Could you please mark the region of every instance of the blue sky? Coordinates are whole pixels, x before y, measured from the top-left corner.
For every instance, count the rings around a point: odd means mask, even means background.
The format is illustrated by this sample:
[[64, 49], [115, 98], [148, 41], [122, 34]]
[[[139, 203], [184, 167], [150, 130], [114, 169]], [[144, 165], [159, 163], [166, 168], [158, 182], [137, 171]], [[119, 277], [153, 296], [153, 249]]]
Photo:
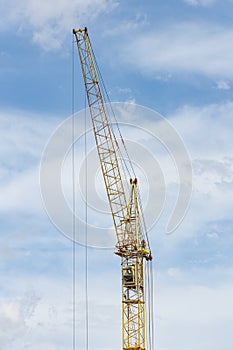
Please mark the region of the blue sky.
[[[60, 234], [48, 218], [42, 203], [39, 184], [39, 170], [41, 157], [49, 138], [59, 124], [71, 115], [72, 41], [72, 27], [88, 27], [99, 66], [112, 101], [138, 104], [155, 110], [169, 120], [184, 142], [191, 158], [193, 173], [193, 194], [189, 209], [182, 223], [172, 235], [164, 234], [177, 192], [177, 177], [175, 168], [157, 145], [150, 150], [164, 172], [167, 195], [163, 213], [149, 234], [154, 255], [155, 281], [154, 296], [155, 304], [156, 350], [212, 350], [232, 348], [233, 307], [232, 298], [233, 289], [232, 226], [233, 157], [232, 150], [233, 90], [233, 52], [232, 47], [233, 31], [232, 22], [233, 4], [232, 0], [122, 1], [97, 0], [49, 1], [42, 4], [35, 0], [1, 0], [0, 7], [2, 17], [0, 28], [0, 87], [1, 153], [0, 170], [0, 242], [1, 291], [0, 296], [0, 347], [5, 350], [25, 349], [66, 350], [72, 347], [72, 245], [69, 239]], [[120, 261], [111, 251], [91, 248], [88, 252], [89, 260], [90, 346], [104, 350], [121, 348], [120, 328]], [[77, 335], [80, 348], [84, 347], [84, 279], [85, 253], [83, 247], [77, 245]], [[76, 112], [84, 108], [83, 85], [78, 59], [75, 55]], [[154, 121], [144, 118], [144, 127], [150, 128]], [[97, 213], [92, 219], [100, 224], [104, 220]], [[143, 144], [139, 134], [137, 139], [148, 149], [148, 139]], [[153, 216], [153, 207], [147, 212]]]

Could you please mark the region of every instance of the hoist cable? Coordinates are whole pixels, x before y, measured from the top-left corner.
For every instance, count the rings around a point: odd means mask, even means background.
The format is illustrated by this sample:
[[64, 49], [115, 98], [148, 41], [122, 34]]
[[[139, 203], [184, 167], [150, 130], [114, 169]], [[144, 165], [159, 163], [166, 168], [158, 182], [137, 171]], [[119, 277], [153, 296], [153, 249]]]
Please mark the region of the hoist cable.
[[[113, 109], [111, 101], [105, 85], [104, 80], [103, 78], [97, 62], [94, 51], [92, 47], [92, 45], [90, 42], [90, 48], [91, 46], [92, 53], [99, 78], [100, 78], [100, 82], [103, 88], [103, 91], [106, 97], [108, 104], [109, 105], [105, 104], [106, 109], [108, 109], [108, 105], [110, 106], [111, 112], [112, 113], [108, 113], [109, 117], [112, 115], [114, 119], [115, 124], [116, 124], [119, 135], [124, 149], [132, 171], [132, 175], [133, 174], [135, 178], [136, 176], [131, 159], [130, 158], [122, 135], [119, 126], [119, 124], [116, 118], [115, 113]], [[130, 172], [126, 163], [119, 147], [118, 145], [118, 149], [123, 161], [126, 168], [130, 177], [131, 177]], [[114, 131], [113, 130], [113, 129], [111, 129], [116, 143], [117, 146], [118, 144]]]
[[[126, 170], [124, 166], [124, 163], [121, 156], [120, 159], [121, 160], [119, 160], [121, 164], [121, 169], [123, 170], [124, 178], [125, 179], [127, 179], [126, 172]], [[126, 183], [128, 194], [130, 191], [130, 184], [129, 186], [130, 182], [128, 181], [126, 181]], [[124, 187], [125, 189], [125, 186]]]
[[77, 349], [76, 348], [76, 245], [75, 241], [76, 229], [76, 220], [75, 216], [76, 206], [76, 200], [75, 196], [76, 192], [75, 179], [75, 126], [75, 80], [74, 75], [75, 77], [74, 50], [74, 45], [75, 41], [72, 40], [73, 45], [72, 46], [72, 88], [71, 86], [72, 94], [72, 136], [71, 134], [72, 140], [72, 156], [71, 154], [72, 160], [72, 309], [73, 313], [72, 316], [73, 320], [72, 329], [72, 344], [73, 350]]
[[137, 187], [138, 191], [138, 199], [140, 210], [142, 221], [144, 231], [147, 242], [148, 247], [151, 254], [151, 250], [149, 241], [148, 232], [145, 219], [144, 210], [142, 203], [140, 191], [140, 187], [139, 186]]
[[[148, 340], [149, 349], [154, 350], [154, 323], [153, 300], [153, 274], [152, 261], [148, 261], [149, 266], [147, 270], [148, 288], [148, 330], [149, 335]], [[108, 104], [105, 104], [109, 117], [112, 115], [114, 119], [116, 126], [128, 160], [133, 174], [136, 177], [132, 162], [131, 160], [122, 135], [120, 130], [119, 125], [114, 112], [111, 101], [106, 88], [105, 84], [94, 53], [93, 49], [91, 47], [97, 70], [97, 72], [100, 78], [100, 82], [103, 88], [103, 90], [107, 99]], [[141, 219], [142, 227], [144, 231], [147, 243], [150, 252], [151, 254], [151, 249], [145, 219], [140, 192], [138, 185], [138, 196], [139, 204], [141, 215]], [[125, 176], [125, 168], [131, 178], [130, 172], [120, 149], [113, 129], [111, 129], [117, 146], [118, 151], [121, 157], [120, 158], [122, 165], [124, 165], [122, 168]], [[108, 106], [110, 106], [111, 112], [110, 114], [108, 110]]]
[[148, 262], [147, 267], [147, 281], [148, 295], [148, 299], [147, 297], [148, 302], [146, 303], [148, 303], [147, 308], [148, 306], [148, 342], [149, 350], [153, 350], [151, 348], [151, 301], [150, 303], [151, 299], [150, 276], [150, 270], [148, 266], [149, 264]]
[[[112, 103], [108, 94], [103, 78], [97, 64], [97, 69], [100, 77], [102, 86], [103, 86], [103, 90], [106, 96], [107, 103], [108, 104], [104, 103], [108, 111], [110, 106], [110, 109], [111, 113], [108, 112], [109, 117], [113, 116], [115, 125], [117, 126], [117, 128], [124, 151], [125, 151], [126, 157], [130, 165], [131, 171], [135, 178], [136, 176], [131, 159], [130, 159], [128, 151], [124, 141], [124, 139], [120, 130], [118, 121], [117, 120], [115, 113], [112, 106]], [[132, 176], [125, 160], [122, 153], [117, 141], [114, 130], [112, 128], [112, 132], [114, 136], [115, 141], [118, 146], [118, 149], [124, 163], [124, 165], [126, 168], [128, 172], [130, 179]]]
[[149, 262], [151, 271], [150, 273], [151, 277], [151, 303], [152, 319], [151, 318], [152, 326], [151, 324], [152, 332], [152, 336], [151, 334], [152, 340], [152, 349], [154, 350], [154, 296], [153, 292], [154, 294], [154, 290], [153, 273], [153, 265], [152, 261]]
[[[98, 76], [99, 76], [100, 80], [100, 84], [103, 89], [101, 89], [105, 94], [108, 98], [108, 104], [105, 103], [105, 106], [110, 122], [109, 125], [115, 142], [116, 148], [116, 153], [117, 151], [119, 157], [118, 158], [119, 162], [121, 165], [121, 169], [123, 170], [124, 176], [125, 179], [129, 179], [133, 176], [132, 175], [122, 153], [114, 131], [112, 126], [113, 124], [111, 121], [111, 113], [109, 113], [108, 107], [109, 105], [111, 109], [112, 115], [114, 115], [115, 122], [114, 124], [116, 124], [123, 144], [126, 149], [122, 135], [120, 131], [119, 126], [112, 108], [112, 105], [109, 96], [108, 96], [106, 87], [100, 70], [96, 59], [94, 51], [90, 41], [90, 46], [91, 50]], [[127, 181], [127, 189], [129, 193], [129, 184]], [[127, 156], [130, 162], [132, 168], [132, 163], [129, 158], [129, 156]], [[105, 102], [105, 99], [103, 94], [103, 101]], [[126, 171], [128, 174], [128, 176], [126, 176]]]
[[146, 262], [145, 271], [146, 291], [146, 302], [147, 322], [147, 350], [154, 350], [154, 307], [153, 302], [154, 298], [153, 289], [153, 263], [152, 261], [148, 261]]
[[[98, 75], [100, 78], [100, 82], [103, 87], [103, 90], [107, 98], [108, 104], [104, 104], [108, 110], [108, 105], [110, 106], [111, 112], [112, 113], [108, 113], [108, 114], [110, 118], [111, 114], [113, 115], [115, 123], [117, 127], [119, 135], [121, 140], [128, 160], [133, 174], [136, 179], [136, 176], [131, 159], [130, 159], [128, 151], [126, 146], [121, 132], [119, 126], [118, 122], [116, 118], [114, 110], [113, 110], [111, 101], [108, 93], [100, 70], [96, 59], [94, 51], [92, 47], [91, 42], [90, 45], [95, 63]], [[146, 227], [145, 218], [143, 214], [143, 210], [139, 188], [138, 186], [138, 193], [139, 203], [141, 211], [142, 221], [147, 242], [150, 251], [151, 253], [151, 249], [149, 243], [148, 235]], [[120, 157], [121, 164], [123, 165], [122, 168], [125, 176], [125, 169], [126, 169], [131, 179], [131, 175], [125, 160], [119, 147], [120, 146], [118, 146], [118, 150]], [[115, 140], [116, 145], [119, 145], [118, 144], [114, 131], [111, 129], [113, 135]]]
[[[87, 101], [86, 92], [85, 94], [84, 101], [85, 107], [84, 106], [85, 116], [85, 130], [84, 134], [85, 142], [84, 140], [85, 166], [85, 306], [86, 326], [86, 350], [90, 349], [89, 348], [89, 314], [88, 293], [88, 169], [87, 148]], [[85, 67], [87, 66], [86, 64]]]

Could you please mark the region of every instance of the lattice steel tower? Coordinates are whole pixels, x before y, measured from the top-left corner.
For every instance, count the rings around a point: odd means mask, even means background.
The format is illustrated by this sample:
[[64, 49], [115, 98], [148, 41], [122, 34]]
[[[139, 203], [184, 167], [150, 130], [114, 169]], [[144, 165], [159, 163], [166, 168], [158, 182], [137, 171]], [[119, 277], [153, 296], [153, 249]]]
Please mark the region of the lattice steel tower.
[[131, 185], [129, 198], [127, 200], [120, 169], [120, 162], [117, 153], [118, 146], [113, 134], [104, 102], [99, 80], [95, 58], [91, 45], [88, 33], [87, 28], [75, 30], [73, 30], [76, 40], [86, 92], [89, 109], [100, 163], [105, 186], [114, 224], [117, 240], [115, 254], [121, 257], [122, 275], [122, 350], [148, 350], [146, 339], [146, 318], [145, 289], [145, 262], [152, 260], [152, 257], [147, 236], [143, 228], [137, 190], [137, 178], [129, 179]]

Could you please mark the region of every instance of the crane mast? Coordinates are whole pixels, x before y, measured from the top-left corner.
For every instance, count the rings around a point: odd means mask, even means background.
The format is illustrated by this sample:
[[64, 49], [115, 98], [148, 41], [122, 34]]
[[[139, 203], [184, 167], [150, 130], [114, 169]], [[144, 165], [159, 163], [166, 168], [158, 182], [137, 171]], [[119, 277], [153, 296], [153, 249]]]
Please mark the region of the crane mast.
[[87, 28], [82, 29], [74, 29], [73, 34], [75, 35], [78, 51], [87, 98], [98, 154], [105, 186], [114, 224], [117, 239], [115, 254], [121, 257], [122, 275], [122, 350], [146, 350], [146, 317], [145, 313], [146, 309], [145, 302], [145, 261], [152, 259], [151, 252], [143, 233], [140, 215], [140, 210], [138, 202], [137, 183], [137, 179], [130, 179], [131, 185], [129, 199], [127, 200], [122, 178], [117, 152], [117, 144], [112, 132], [101, 89], [94, 55], [89, 37]]

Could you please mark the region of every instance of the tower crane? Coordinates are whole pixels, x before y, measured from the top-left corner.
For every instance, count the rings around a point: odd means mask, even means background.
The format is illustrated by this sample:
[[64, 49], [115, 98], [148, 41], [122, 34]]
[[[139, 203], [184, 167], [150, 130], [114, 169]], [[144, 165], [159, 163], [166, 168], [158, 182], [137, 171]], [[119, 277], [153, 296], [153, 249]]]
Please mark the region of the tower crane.
[[141, 209], [139, 201], [138, 184], [137, 178], [129, 179], [130, 183], [130, 191], [129, 198], [127, 198], [123, 183], [121, 172], [120, 163], [117, 152], [118, 145], [113, 133], [102, 93], [96, 61], [89, 37], [87, 27], [80, 29], [73, 29], [78, 51], [86, 93], [99, 160], [106, 189], [108, 200], [112, 215], [116, 236], [115, 254], [121, 258], [122, 283], [122, 350], [147, 350], [146, 330], [147, 324], [146, 320], [145, 279], [145, 264], [153, 259], [146, 232], [143, 226]]

